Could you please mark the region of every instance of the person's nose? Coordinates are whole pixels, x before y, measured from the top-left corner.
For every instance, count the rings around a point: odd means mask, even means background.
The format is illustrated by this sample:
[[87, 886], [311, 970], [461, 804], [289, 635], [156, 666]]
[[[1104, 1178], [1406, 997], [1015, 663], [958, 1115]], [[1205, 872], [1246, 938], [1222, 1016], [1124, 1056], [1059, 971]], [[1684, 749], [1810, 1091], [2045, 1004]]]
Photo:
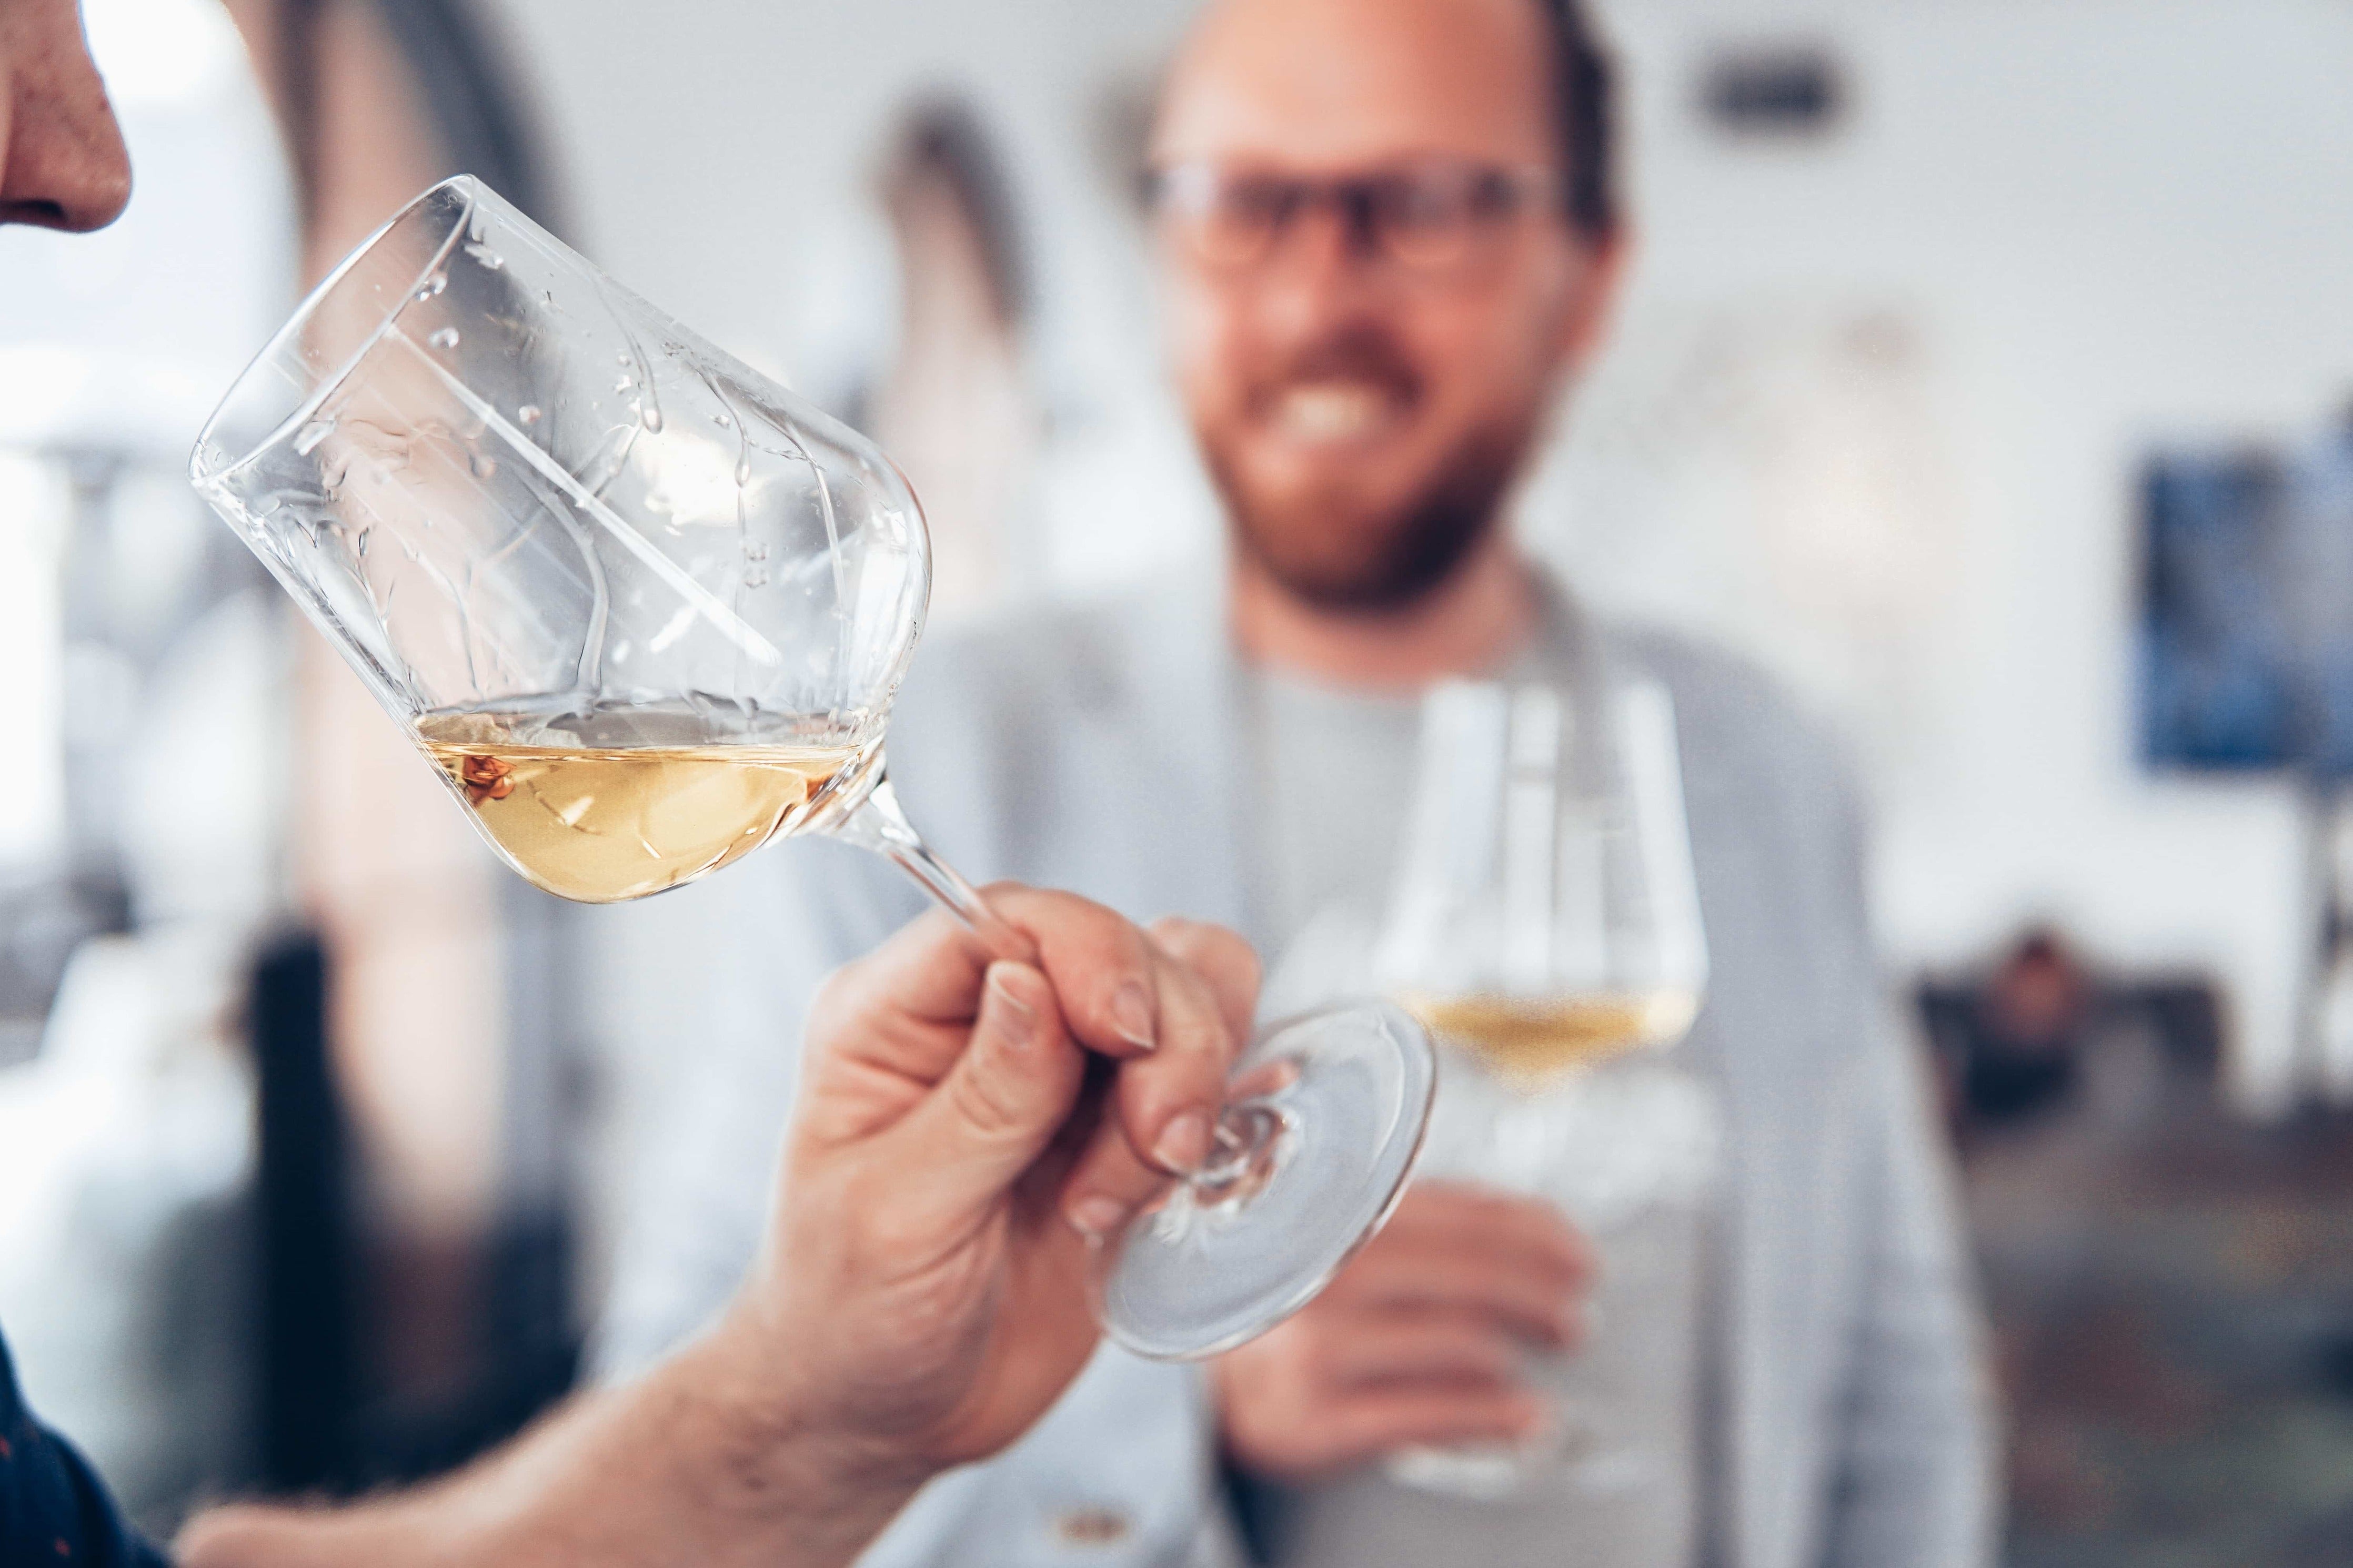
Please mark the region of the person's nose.
[[1315, 336], [1335, 320], [1354, 314], [1375, 287], [1379, 258], [1366, 226], [1343, 201], [1314, 202], [1297, 215], [1267, 262], [1260, 281], [1261, 303], [1270, 321], [1300, 336]]
[[20, 223], [79, 232], [103, 227], [121, 213], [129, 198], [132, 180], [126, 148], [100, 79], [81, 44], [78, 21], [66, 6], [72, 40], [12, 63], [0, 140], [0, 223]]

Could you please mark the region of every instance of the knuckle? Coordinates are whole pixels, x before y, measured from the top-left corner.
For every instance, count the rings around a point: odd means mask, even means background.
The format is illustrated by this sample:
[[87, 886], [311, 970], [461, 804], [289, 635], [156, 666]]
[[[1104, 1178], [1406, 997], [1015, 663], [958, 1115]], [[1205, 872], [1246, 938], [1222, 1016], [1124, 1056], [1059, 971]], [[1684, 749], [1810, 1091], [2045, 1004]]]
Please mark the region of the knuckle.
[[1534, 1236], [1541, 1248], [1570, 1267], [1580, 1265], [1589, 1250], [1582, 1236], [1565, 1216], [1556, 1209], [1547, 1205], [1536, 1218]]
[[1234, 1048], [1229, 1032], [1213, 1011], [1172, 1008], [1165, 1012], [1160, 1047], [1155, 1056], [1176, 1065], [1165, 1069], [1190, 1098], [1215, 1100], [1219, 1097], [1213, 1091], [1223, 1083], [1227, 1061]]
[[854, 996], [860, 982], [861, 960], [853, 960], [832, 970], [820, 983], [810, 1004], [806, 1032], [813, 1038], [832, 1032], [843, 1016], [854, 1011]]
[[1512, 1200], [1507, 1194], [1463, 1181], [1442, 1178], [1420, 1188], [1425, 1215], [1453, 1226], [1488, 1222], [1506, 1212]]
[[1203, 923], [1183, 916], [1168, 915], [1156, 918], [1145, 930], [1162, 946], [1180, 954], [1194, 944], [1206, 928]]
[[1433, 1225], [1432, 1199], [1426, 1189], [1418, 1185], [1409, 1189], [1384, 1227], [1360, 1252], [1359, 1258], [1390, 1254], [1414, 1245], [1418, 1237]]
[[1557, 1227], [1554, 1210], [1542, 1200], [1525, 1194], [1493, 1189], [1469, 1189], [1464, 1195], [1470, 1208], [1505, 1237], [1519, 1235], [1551, 1235]]
[[993, 1136], [1007, 1135], [1027, 1130], [1027, 1095], [1014, 1070], [998, 1051], [984, 1042], [976, 1042], [962, 1069], [951, 1075], [946, 1085], [951, 1106], [960, 1120], [977, 1131]]
[[1238, 988], [1254, 995], [1261, 981], [1261, 963], [1254, 948], [1240, 935], [1223, 926], [1175, 916], [1160, 918], [1149, 929], [1151, 936], [1163, 950], [1201, 975], [1216, 988]]
[[1246, 939], [1228, 928], [1206, 923], [1199, 928], [1199, 939], [1206, 957], [1224, 973], [1255, 992], [1262, 977], [1262, 964], [1256, 951]]
[[1032, 896], [1050, 900], [1058, 914], [1082, 929], [1088, 935], [1099, 939], [1109, 939], [1129, 948], [1141, 946], [1141, 936], [1130, 921], [1107, 906], [1080, 894], [1061, 890], [1040, 891]]

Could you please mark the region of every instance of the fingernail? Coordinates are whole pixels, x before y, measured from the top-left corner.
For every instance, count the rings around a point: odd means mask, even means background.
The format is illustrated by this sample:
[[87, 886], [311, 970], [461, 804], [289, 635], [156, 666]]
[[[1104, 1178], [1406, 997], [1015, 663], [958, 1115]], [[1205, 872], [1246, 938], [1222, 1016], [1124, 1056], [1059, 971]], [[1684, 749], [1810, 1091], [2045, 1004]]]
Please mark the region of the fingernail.
[[1153, 1049], [1156, 1043], [1153, 1026], [1153, 1009], [1149, 991], [1141, 980], [1132, 980], [1120, 987], [1113, 1000], [1111, 1007], [1112, 1021], [1117, 1033], [1129, 1043], [1145, 1050]]
[[1124, 1225], [1129, 1214], [1128, 1205], [1107, 1194], [1095, 1194], [1080, 1199], [1071, 1205], [1067, 1213], [1069, 1223], [1081, 1235], [1092, 1242], [1103, 1241], [1113, 1236]]
[[1034, 1037], [1038, 1020], [1036, 1009], [1018, 994], [1008, 984], [1008, 973], [1014, 967], [1009, 962], [1001, 961], [989, 965], [986, 976], [986, 987], [997, 1005], [1004, 1030], [1015, 1042], [1026, 1044]]
[[1190, 1175], [1198, 1170], [1209, 1152], [1213, 1134], [1211, 1121], [1206, 1112], [1198, 1110], [1183, 1112], [1167, 1123], [1153, 1147], [1154, 1158], [1166, 1169], [1179, 1174]]

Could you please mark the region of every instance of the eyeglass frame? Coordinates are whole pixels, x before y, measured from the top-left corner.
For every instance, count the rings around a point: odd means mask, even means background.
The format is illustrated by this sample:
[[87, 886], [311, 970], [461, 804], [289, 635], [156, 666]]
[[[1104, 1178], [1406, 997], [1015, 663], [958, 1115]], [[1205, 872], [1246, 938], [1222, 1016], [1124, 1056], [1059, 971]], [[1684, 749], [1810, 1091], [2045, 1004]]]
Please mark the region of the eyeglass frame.
[[[1144, 172], [1137, 190], [1145, 213], [1165, 224], [1181, 215], [1205, 223], [1219, 195], [1236, 181], [1256, 180], [1277, 187], [1288, 196], [1250, 254], [1219, 258], [1198, 241], [1184, 245], [1186, 253], [1214, 271], [1235, 276], [1262, 266], [1275, 255], [1303, 213], [1328, 205], [1336, 209], [1351, 248], [1414, 274], [1431, 278], [1458, 270], [1475, 257], [1478, 226], [1483, 221], [1499, 226], [1535, 210], [1566, 217], [1568, 208], [1563, 174], [1546, 165], [1504, 163], [1482, 160], [1423, 157], [1344, 175], [1303, 175], [1222, 163], [1214, 158], [1187, 159]], [[1460, 253], [1419, 260], [1398, 248], [1380, 221], [1381, 201], [1415, 175], [1453, 174], [1472, 189], [1473, 203], [1481, 193], [1508, 195], [1508, 205], [1488, 213], [1466, 206], [1465, 245]]]

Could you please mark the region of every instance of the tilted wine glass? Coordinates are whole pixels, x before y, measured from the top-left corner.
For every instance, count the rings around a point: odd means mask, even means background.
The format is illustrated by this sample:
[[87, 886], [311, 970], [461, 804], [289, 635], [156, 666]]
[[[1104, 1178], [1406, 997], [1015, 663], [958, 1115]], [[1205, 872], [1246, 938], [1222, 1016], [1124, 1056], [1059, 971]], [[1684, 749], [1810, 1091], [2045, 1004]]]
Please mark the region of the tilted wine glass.
[[[916, 835], [893, 797], [882, 760], [887, 710], [920, 637], [929, 589], [929, 544], [916, 498], [878, 448], [622, 289], [477, 180], [460, 175], [422, 195], [337, 267], [238, 379], [196, 443], [191, 483], [249, 545], [428, 758], [501, 859], [546, 891], [592, 903], [644, 897], [694, 880], [780, 835], [828, 833], [885, 854], [963, 920], [991, 955], [1034, 959], [1036, 950]], [[1434, 1079], [1427, 1038], [1396, 1006], [1371, 1002], [1308, 1015], [1261, 1035], [1238, 1064], [1210, 1165], [1135, 1223], [1100, 1269], [1101, 1315], [1112, 1336], [1141, 1353], [1171, 1358], [1214, 1353], [1262, 1331], [1306, 1301], [1388, 1213], [1418, 1145]]]

